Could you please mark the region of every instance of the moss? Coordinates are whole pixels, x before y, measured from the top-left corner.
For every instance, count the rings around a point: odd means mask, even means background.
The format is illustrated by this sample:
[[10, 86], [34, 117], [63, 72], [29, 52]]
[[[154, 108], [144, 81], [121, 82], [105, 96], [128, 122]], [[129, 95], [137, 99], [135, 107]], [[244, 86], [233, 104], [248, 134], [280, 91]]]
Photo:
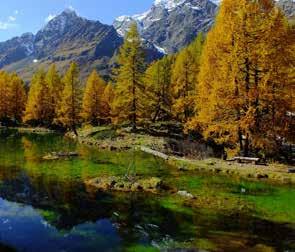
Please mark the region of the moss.
[[156, 252], [160, 251], [160, 250], [156, 248], [151, 246], [138, 245], [135, 245], [131, 246], [124, 251], [129, 252]]
[[184, 202], [185, 202], [183, 198], [177, 196], [169, 195], [171, 196], [163, 197], [160, 200], [160, 204], [161, 206], [174, 212], [177, 212], [189, 215], [193, 215], [193, 211], [194, 212], [192, 208], [185, 206], [184, 207]]
[[215, 244], [211, 241], [207, 239], [197, 239], [194, 243], [197, 248], [200, 249], [214, 251], [217, 249]]
[[39, 209], [38, 211], [43, 218], [48, 222], [52, 224], [57, 222], [58, 218], [59, 220], [59, 216], [56, 212], [48, 210], [43, 210]]

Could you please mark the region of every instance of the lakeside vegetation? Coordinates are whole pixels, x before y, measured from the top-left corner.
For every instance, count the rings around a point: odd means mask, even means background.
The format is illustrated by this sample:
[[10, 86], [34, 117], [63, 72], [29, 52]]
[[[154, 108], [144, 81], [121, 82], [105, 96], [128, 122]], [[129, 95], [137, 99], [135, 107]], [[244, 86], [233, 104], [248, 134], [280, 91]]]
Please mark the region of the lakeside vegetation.
[[89, 77], [84, 88], [79, 78], [79, 71], [76, 63], [72, 63], [67, 72], [62, 77], [53, 64], [47, 72], [40, 70], [33, 76], [27, 95], [25, 85], [17, 75], [1, 71], [0, 80], [0, 120], [3, 124], [16, 123], [67, 129], [77, 133], [77, 128], [83, 124], [98, 125], [130, 125], [135, 132], [140, 127], [148, 128], [151, 124], [166, 121], [180, 125], [184, 134], [196, 139], [204, 138], [225, 148], [227, 155], [232, 156], [239, 153], [246, 156], [253, 155], [264, 157], [276, 157], [283, 144], [294, 143], [294, 103], [292, 99], [294, 91], [293, 85], [294, 69], [294, 27], [288, 23], [282, 11], [269, 0], [253, 2], [228, 0], [222, 3], [214, 26], [205, 38], [200, 33], [194, 42], [175, 55], [166, 56], [150, 65], [146, 65], [140, 38], [136, 24], [132, 25], [119, 52], [111, 80], [107, 83], [94, 70]]
[[[207, 34], [199, 33], [193, 42], [175, 54], [147, 63], [142, 40], [136, 24], [132, 24], [114, 61], [112, 73], [106, 80], [94, 69], [86, 80], [81, 80], [78, 63], [72, 62], [65, 73], [61, 73], [55, 64], [36, 72], [30, 83], [26, 83], [16, 74], [0, 70], [0, 250], [41, 251], [195, 251], [237, 251], [270, 252], [295, 250], [295, 170], [294, 166], [295, 126], [294, 82], [295, 78], [295, 26], [289, 22], [272, 0], [222, 0], [215, 24]], [[238, 162], [233, 157], [250, 158], [251, 163]]]
[[[80, 223], [91, 223], [101, 218], [109, 218], [114, 225], [118, 234], [125, 240], [124, 251], [140, 251], [148, 247], [154, 251], [177, 248], [196, 248], [214, 251], [251, 249], [255, 251], [262, 251], [255, 247], [261, 244], [270, 251], [283, 248], [294, 249], [292, 233], [295, 225], [294, 204], [294, 189], [292, 185], [283, 185], [273, 184], [268, 181], [251, 181], [236, 177], [228, 177], [223, 175], [213, 176], [206, 171], [180, 170], [175, 166], [142, 152], [121, 152], [97, 149], [76, 142], [55, 133], [39, 134], [3, 129], [0, 137], [0, 191], [6, 193], [7, 200], [23, 203], [19, 205], [13, 204], [21, 209], [32, 204], [47, 225], [47, 230], [55, 227], [54, 237], [64, 236], [76, 230], [75, 235], [85, 237], [79, 246], [87, 246], [87, 240], [95, 237], [95, 226], [89, 226], [85, 234]], [[131, 159], [135, 160], [138, 175], [145, 179], [154, 176], [161, 178], [171, 189], [154, 194], [147, 194], [143, 192], [122, 193], [114, 192], [98, 192], [91, 187], [84, 186], [85, 181], [94, 177], [113, 176], [123, 176]], [[43, 154], [54, 150], [75, 151], [79, 153], [77, 157], [55, 160], [43, 160]], [[20, 218], [19, 211], [12, 210], [16, 208], [10, 208], [10, 219], [16, 213], [16, 218]], [[182, 195], [177, 191], [189, 191], [195, 198]], [[70, 239], [64, 238], [70, 249], [75, 243]], [[23, 235], [14, 225], [15, 232]], [[149, 241], [140, 243], [142, 237]], [[22, 193], [25, 187], [28, 193]], [[33, 241], [38, 244], [43, 240]], [[58, 238], [55, 243], [60, 244]]]

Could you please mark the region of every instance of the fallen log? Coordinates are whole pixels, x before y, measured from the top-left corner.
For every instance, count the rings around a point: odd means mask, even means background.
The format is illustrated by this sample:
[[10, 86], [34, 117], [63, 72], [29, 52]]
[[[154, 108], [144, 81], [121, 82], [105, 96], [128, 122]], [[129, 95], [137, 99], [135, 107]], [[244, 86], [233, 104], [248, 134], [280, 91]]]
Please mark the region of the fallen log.
[[169, 156], [165, 154], [151, 149], [147, 147], [141, 146], [140, 150], [149, 154], [151, 154], [155, 156], [159, 157], [165, 160], [168, 160], [169, 158]]
[[260, 158], [244, 157], [236, 156], [238, 157], [235, 157], [230, 160], [227, 161], [233, 161], [233, 162], [235, 161], [239, 163], [246, 163], [259, 164], [260, 160]]

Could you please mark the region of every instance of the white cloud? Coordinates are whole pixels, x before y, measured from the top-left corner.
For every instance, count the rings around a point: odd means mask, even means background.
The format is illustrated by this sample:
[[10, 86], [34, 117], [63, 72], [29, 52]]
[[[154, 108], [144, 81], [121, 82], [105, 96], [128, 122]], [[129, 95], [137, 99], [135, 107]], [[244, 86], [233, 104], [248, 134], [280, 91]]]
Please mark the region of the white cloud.
[[17, 11], [16, 9], [14, 12], [15, 15], [18, 15], [19, 13], [18, 9]]
[[0, 30], [6, 30], [14, 27], [18, 25], [13, 23], [8, 22], [4, 22], [0, 21]]
[[13, 16], [9, 16], [8, 19], [11, 23], [12, 22], [16, 21], [16, 17]]
[[53, 14], [49, 14], [47, 18], [45, 20], [46, 24], [47, 23], [56, 17], [57, 16]]
[[[8, 17], [6, 21], [0, 21], [0, 30], [5, 30], [16, 27], [18, 25], [15, 23], [16, 19], [15, 15], [12, 15]], [[15, 14], [17, 13], [15, 12], [14, 12]]]

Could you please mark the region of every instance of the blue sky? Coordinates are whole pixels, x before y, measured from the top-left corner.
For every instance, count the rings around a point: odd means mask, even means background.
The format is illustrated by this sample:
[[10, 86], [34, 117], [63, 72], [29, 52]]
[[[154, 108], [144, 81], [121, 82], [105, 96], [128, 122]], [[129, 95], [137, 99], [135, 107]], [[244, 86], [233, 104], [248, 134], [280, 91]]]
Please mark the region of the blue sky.
[[74, 8], [80, 16], [95, 20], [101, 21], [102, 23], [111, 24], [116, 17], [123, 15], [130, 15], [140, 13], [148, 9], [154, 1], [152, 0], [2, 0], [3, 2], [0, 9], [0, 41], [4, 41], [13, 37], [20, 35], [25, 32], [31, 32], [36, 33], [40, 28], [44, 26], [48, 17], [58, 14], [68, 7]]

